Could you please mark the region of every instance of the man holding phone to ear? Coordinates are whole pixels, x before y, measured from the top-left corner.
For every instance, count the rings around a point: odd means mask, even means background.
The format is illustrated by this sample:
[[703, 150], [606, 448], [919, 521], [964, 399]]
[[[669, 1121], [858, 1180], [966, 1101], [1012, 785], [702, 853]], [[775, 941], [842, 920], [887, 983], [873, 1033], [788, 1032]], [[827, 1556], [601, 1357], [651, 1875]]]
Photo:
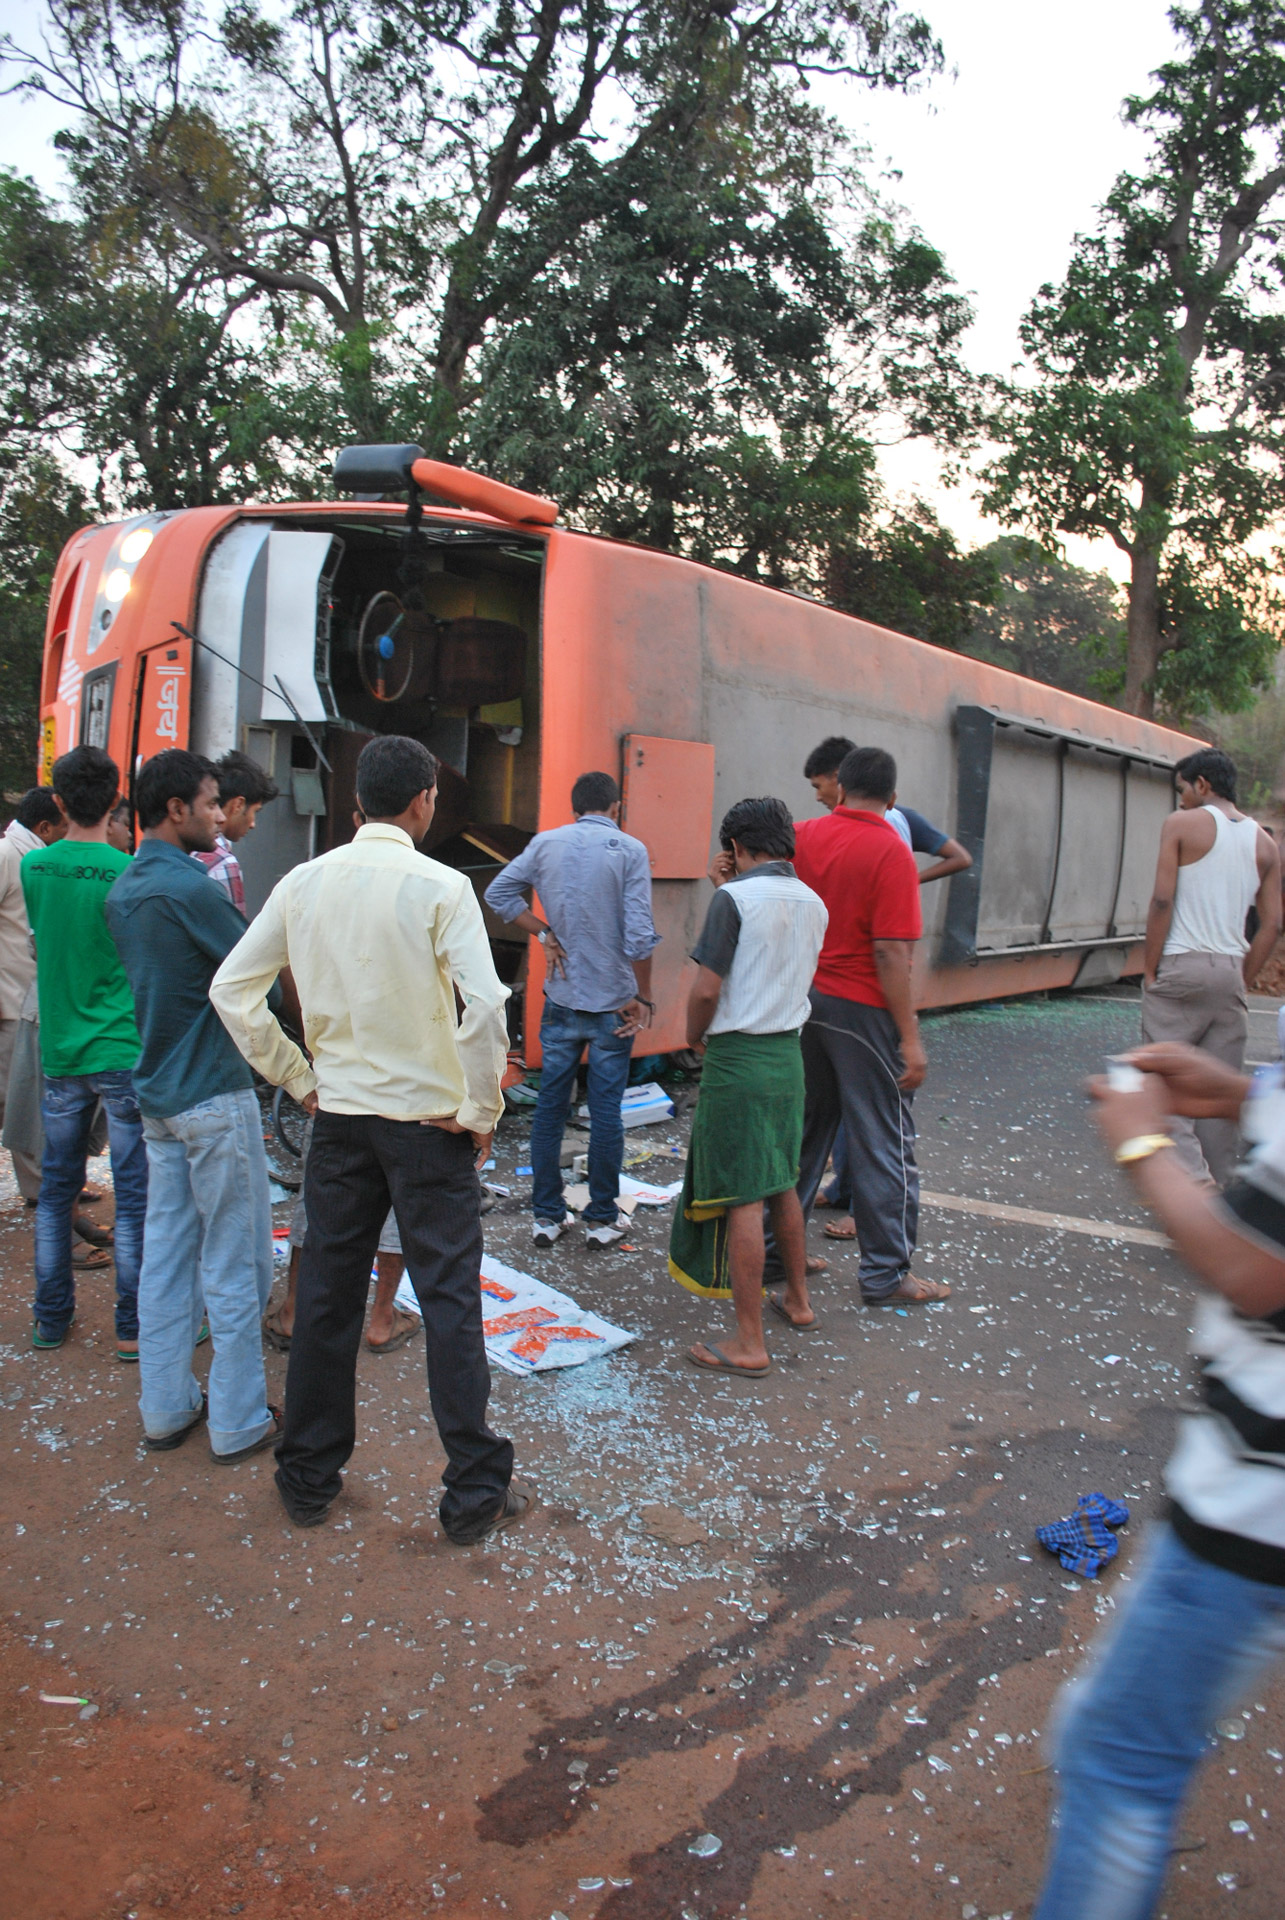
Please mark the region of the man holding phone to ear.
[[1199, 1283], [1191, 1347], [1203, 1364], [1204, 1411], [1183, 1419], [1165, 1474], [1170, 1504], [1091, 1672], [1068, 1687], [1057, 1733], [1058, 1806], [1044, 1888], [1033, 1920], [1146, 1920], [1160, 1898], [1182, 1801], [1219, 1717], [1238, 1706], [1285, 1647], [1285, 1128], [1277, 1122], [1225, 1193], [1188, 1171], [1174, 1141], [1174, 1118], [1238, 1121], [1249, 1091], [1249, 1078], [1195, 1047], [1164, 1042], [1127, 1055], [1142, 1083], [1129, 1089], [1118, 1065], [1090, 1085], [1105, 1141]]
[[506, 991], [495, 971], [480, 909], [467, 877], [417, 853], [435, 814], [437, 762], [427, 748], [407, 737], [380, 735], [363, 747], [356, 769], [357, 800], [367, 819], [352, 841], [290, 871], [215, 977], [209, 995], [241, 1052], [274, 1084], [296, 1083], [307, 1064], [267, 1008], [267, 991], [283, 967], [291, 967], [302, 1008], [318, 1103], [303, 1189], [309, 1224], [301, 1259], [276, 1480], [287, 1513], [301, 1527], [324, 1521], [355, 1441], [355, 1368], [373, 1259], [390, 1202], [424, 1321], [430, 1402], [448, 1460], [439, 1514], [448, 1538], [467, 1546], [523, 1515], [530, 1497], [511, 1486], [513, 1448], [485, 1425], [490, 1378], [483, 1337], [479, 1274], [482, 1251], [478, 1175], [502, 1109], [501, 1080], [507, 1054]]

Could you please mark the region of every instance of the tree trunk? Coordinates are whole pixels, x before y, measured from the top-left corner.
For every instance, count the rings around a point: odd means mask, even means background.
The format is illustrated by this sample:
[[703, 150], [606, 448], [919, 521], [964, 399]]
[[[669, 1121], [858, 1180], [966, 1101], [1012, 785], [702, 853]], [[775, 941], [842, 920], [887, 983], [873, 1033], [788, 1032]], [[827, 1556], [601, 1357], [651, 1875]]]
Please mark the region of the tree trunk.
[[1154, 679], [1161, 647], [1159, 577], [1161, 552], [1159, 547], [1143, 546], [1140, 542], [1133, 549], [1129, 591], [1127, 623], [1126, 678], [1123, 705], [1125, 711], [1147, 718], [1154, 717]]

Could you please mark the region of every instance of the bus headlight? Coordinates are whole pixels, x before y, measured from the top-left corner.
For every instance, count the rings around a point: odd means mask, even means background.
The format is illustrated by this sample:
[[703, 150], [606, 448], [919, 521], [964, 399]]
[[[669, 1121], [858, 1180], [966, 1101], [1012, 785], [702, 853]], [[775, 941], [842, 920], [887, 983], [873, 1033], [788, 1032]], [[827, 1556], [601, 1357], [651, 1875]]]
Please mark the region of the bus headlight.
[[122, 541], [119, 550], [119, 560], [133, 567], [148, 550], [154, 539], [154, 531], [150, 526], [140, 525], [131, 530]]

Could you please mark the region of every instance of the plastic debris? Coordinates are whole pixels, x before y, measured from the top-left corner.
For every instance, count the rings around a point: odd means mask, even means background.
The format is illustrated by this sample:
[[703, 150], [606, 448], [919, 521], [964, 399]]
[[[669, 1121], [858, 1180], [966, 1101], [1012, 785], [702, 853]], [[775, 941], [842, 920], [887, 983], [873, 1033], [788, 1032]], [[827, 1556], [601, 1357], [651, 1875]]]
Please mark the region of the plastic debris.
[[953, 1771], [953, 1765], [936, 1755], [928, 1755], [928, 1765], [931, 1770], [938, 1773], [943, 1773]]
[[[653, 1081], [627, 1089], [621, 1100], [621, 1121], [626, 1129], [650, 1124], [672, 1118], [674, 1114], [673, 1103], [660, 1085]], [[580, 1118], [589, 1119], [590, 1111], [586, 1102], [579, 1110]]]
[[1237, 1819], [1229, 1822], [1229, 1829], [1233, 1834], [1243, 1835], [1250, 1832], [1250, 1825], [1245, 1819]]
[[579, 1891], [597, 1891], [603, 1889], [606, 1883], [605, 1877], [596, 1876], [580, 1877], [577, 1883]]
[[710, 1858], [716, 1856], [722, 1849], [723, 1844], [720, 1838], [710, 1833], [705, 1833], [698, 1836], [688, 1847], [689, 1854], [702, 1858]]
[[87, 1697], [81, 1696], [65, 1696], [51, 1695], [42, 1691], [38, 1696], [40, 1701], [46, 1704], [83, 1707], [89, 1704]]
[[1227, 1718], [1216, 1723], [1216, 1731], [1220, 1738], [1230, 1741], [1237, 1741], [1245, 1738], [1246, 1728], [1244, 1721], [1238, 1718]]

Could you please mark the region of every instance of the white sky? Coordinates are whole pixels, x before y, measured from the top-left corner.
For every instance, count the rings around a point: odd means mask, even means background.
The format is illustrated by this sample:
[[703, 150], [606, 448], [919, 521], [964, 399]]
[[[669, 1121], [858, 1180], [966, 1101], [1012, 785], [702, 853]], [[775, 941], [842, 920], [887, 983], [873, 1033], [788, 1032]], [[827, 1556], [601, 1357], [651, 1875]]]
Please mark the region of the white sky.
[[[1147, 77], [1174, 49], [1165, 0], [1077, 0], [1075, 6], [1018, 0], [919, 0], [945, 47], [949, 73], [914, 99], [850, 92], [842, 110], [848, 125], [864, 130], [875, 156], [901, 172], [892, 189], [946, 261], [978, 313], [966, 343], [967, 358], [977, 371], [1006, 374], [1019, 357], [1018, 323], [1037, 287], [1064, 272], [1075, 234], [1088, 228], [1118, 172], [1142, 161], [1146, 137], [1120, 124], [1120, 106], [1126, 94], [1147, 91]], [[991, 539], [999, 529], [980, 515], [968, 486], [945, 494], [937, 480], [937, 460], [930, 448], [912, 444], [886, 452], [881, 463], [889, 487], [929, 495], [944, 521], [968, 542]], [[1128, 565], [1109, 542], [1067, 544], [1068, 558], [1125, 577]]]
[[[917, 0], [944, 44], [949, 72], [914, 99], [850, 87], [828, 93], [835, 112], [869, 141], [874, 161], [901, 174], [888, 185], [945, 259], [978, 312], [965, 349], [976, 370], [1004, 374], [1019, 355], [1017, 323], [1039, 284], [1062, 274], [1076, 232], [1087, 227], [1119, 170], [1140, 163], [1146, 141], [1119, 123], [1123, 96], [1146, 89], [1148, 75], [1174, 48], [1165, 0], [1043, 0]], [[999, 530], [980, 516], [968, 486], [945, 492], [930, 448], [910, 446], [886, 450], [881, 465], [892, 490], [926, 494], [956, 533], [968, 543], [989, 539]], [[62, 118], [42, 103], [6, 100], [0, 118], [0, 160], [55, 190], [61, 175], [50, 141]], [[39, 0], [0, 0], [0, 23], [24, 40], [42, 16]], [[1068, 557], [1124, 577], [1122, 560], [1110, 544], [1068, 543]]]

